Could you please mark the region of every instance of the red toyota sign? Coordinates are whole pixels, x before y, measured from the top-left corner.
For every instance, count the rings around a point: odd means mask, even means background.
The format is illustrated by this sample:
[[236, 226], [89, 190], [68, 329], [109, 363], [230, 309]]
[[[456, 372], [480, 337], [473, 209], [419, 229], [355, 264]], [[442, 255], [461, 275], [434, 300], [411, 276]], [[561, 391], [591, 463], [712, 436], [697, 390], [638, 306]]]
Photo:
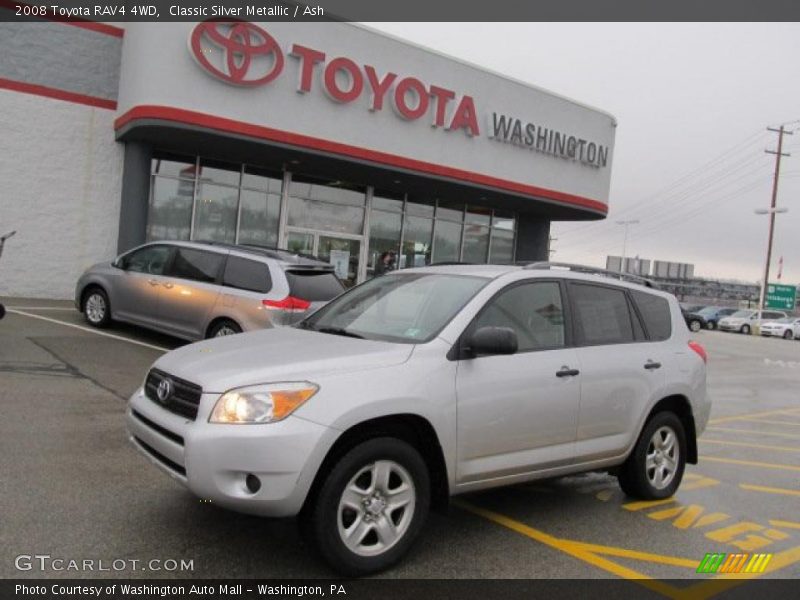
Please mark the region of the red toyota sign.
[[[190, 37], [190, 46], [193, 56], [203, 68], [216, 77], [228, 83], [236, 85], [253, 87], [269, 83], [281, 73], [284, 65], [284, 56], [278, 44], [272, 36], [263, 29], [250, 22], [231, 22], [207, 21], [196, 25]], [[209, 59], [212, 53], [218, 54], [216, 64]]]
[[[313, 92], [315, 72], [322, 72], [322, 89], [332, 101], [344, 104], [358, 100], [366, 90], [370, 95], [369, 111], [381, 111], [386, 103], [390, 104], [397, 115], [406, 120], [417, 120], [432, 112], [431, 125], [446, 130], [462, 130], [470, 136], [479, 136], [479, 130], [473, 97], [467, 95], [457, 96], [455, 91], [435, 85], [428, 85], [416, 77], [400, 77], [394, 72], [379, 73], [374, 66], [367, 64], [361, 65], [347, 57], [327, 57], [324, 52], [299, 44], [292, 44], [289, 55], [298, 61], [298, 93]], [[191, 52], [198, 64], [215, 77], [229, 84], [253, 87], [269, 83], [280, 75], [284, 67], [284, 55], [279, 45], [267, 31], [250, 22], [209, 20], [198, 24], [191, 33], [189, 43]]]

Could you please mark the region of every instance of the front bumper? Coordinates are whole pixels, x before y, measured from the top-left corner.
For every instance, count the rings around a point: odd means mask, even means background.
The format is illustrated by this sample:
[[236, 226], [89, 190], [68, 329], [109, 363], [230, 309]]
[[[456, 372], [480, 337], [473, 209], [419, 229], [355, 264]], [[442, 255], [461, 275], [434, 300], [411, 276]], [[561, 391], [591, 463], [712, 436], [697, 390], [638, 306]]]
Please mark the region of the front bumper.
[[[241, 512], [266, 516], [292, 516], [299, 512], [323, 458], [337, 437], [336, 430], [293, 416], [276, 423], [247, 425], [210, 424], [206, 420], [220, 394], [202, 394], [197, 419], [193, 421], [168, 411], [145, 396], [141, 388], [130, 398], [126, 418], [130, 439], [138, 450], [159, 468], [198, 496], [222, 507]], [[262, 486], [254, 493], [248, 490], [245, 482], [249, 473], [259, 478]]]
[[785, 330], [766, 330], [762, 328], [760, 332], [761, 335], [767, 337], [783, 337]]

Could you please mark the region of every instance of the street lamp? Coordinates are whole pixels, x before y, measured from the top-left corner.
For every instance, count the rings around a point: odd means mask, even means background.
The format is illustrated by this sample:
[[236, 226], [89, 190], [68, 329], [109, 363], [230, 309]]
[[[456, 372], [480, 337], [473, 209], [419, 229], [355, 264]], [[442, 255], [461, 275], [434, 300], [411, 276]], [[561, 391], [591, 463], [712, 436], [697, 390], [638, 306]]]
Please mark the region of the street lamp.
[[766, 295], [766, 291], [768, 284], [774, 233], [775, 214], [788, 212], [788, 208], [784, 207], [776, 207], [775, 206], [765, 209], [756, 209], [754, 212], [759, 215], [769, 215], [770, 222], [769, 227], [768, 242], [763, 279], [760, 292], [759, 305], [759, 319], [762, 319], [762, 313], [765, 307]]
[[617, 220], [616, 224], [624, 226], [624, 233], [622, 253], [621, 264], [621, 273], [626, 273], [626, 249], [628, 234], [628, 227], [631, 225], [638, 224], [640, 220]]

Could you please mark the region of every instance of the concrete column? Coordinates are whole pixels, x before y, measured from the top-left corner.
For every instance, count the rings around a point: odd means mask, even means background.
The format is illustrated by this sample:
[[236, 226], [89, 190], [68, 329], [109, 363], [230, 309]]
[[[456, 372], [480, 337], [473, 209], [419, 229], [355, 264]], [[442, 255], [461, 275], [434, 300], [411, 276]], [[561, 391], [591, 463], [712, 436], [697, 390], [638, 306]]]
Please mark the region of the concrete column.
[[125, 144], [119, 228], [117, 250], [121, 253], [145, 242], [150, 186], [150, 175], [152, 152], [152, 148], [148, 145], [136, 142], [129, 142]]
[[515, 261], [544, 261], [548, 260], [548, 242], [550, 231], [550, 221], [546, 219], [532, 215], [527, 215], [523, 213], [518, 215], [518, 227], [516, 239], [516, 246]]

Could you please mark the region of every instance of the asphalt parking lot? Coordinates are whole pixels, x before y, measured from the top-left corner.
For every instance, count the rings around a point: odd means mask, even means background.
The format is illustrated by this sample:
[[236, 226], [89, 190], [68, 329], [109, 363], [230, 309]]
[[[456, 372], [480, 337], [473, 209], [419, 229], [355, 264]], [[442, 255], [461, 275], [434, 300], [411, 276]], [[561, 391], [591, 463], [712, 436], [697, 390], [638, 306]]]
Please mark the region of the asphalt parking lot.
[[[126, 399], [140, 384], [149, 365], [165, 351], [181, 344], [178, 340], [119, 325], [100, 333], [84, 326], [81, 315], [66, 303], [6, 298], [9, 313], [0, 323], [0, 396], [5, 415], [0, 419], [1, 545], [0, 577], [124, 576], [129, 577], [329, 577], [333, 574], [304, 546], [294, 520], [269, 520], [235, 514], [201, 501], [147, 463], [128, 443], [122, 418]], [[741, 579], [720, 581], [713, 576], [694, 572], [706, 552], [773, 554], [764, 577], [800, 578], [800, 342], [702, 331], [696, 335], [709, 351], [709, 388], [714, 400], [711, 422], [700, 442], [700, 464], [689, 468], [677, 496], [660, 502], [635, 502], [623, 495], [612, 476], [593, 473], [460, 497], [446, 514], [433, 514], [419, 543], [402, 564], [383, 576], [405, 578], [625, 578], [667, 596], [703, 597], [722, 586], [740, 585]], [[126, 569], [116, 573], [74, 573], [15, 569], [15, 557], [21, 554], [46, 554], [67, 559], [193, 560], [193, 572], [163, 572]], [[688, 579], [679, 589], [673, 579]]]

